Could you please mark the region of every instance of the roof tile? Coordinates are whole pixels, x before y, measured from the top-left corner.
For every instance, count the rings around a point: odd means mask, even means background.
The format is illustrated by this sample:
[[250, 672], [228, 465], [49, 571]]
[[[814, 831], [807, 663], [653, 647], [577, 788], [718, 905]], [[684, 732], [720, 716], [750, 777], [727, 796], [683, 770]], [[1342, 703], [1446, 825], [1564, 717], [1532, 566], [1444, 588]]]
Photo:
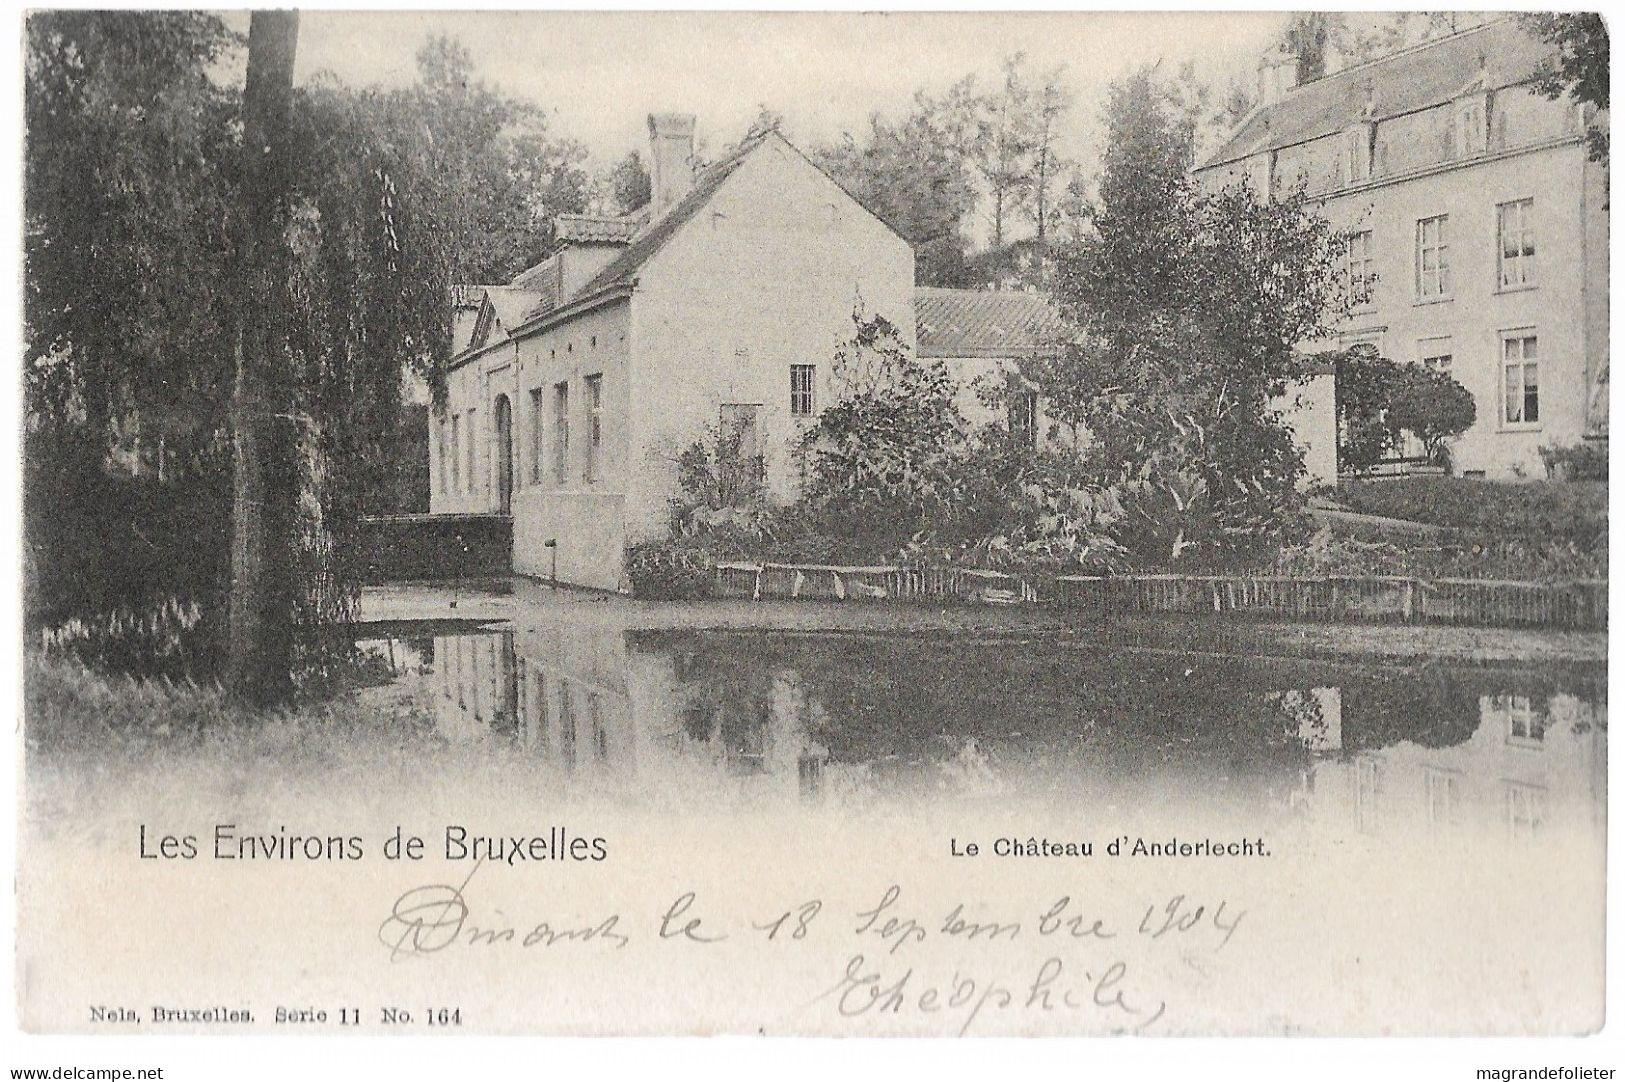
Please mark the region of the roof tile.
[[1065, 322], [1044, 294], [1013, 291], [985, 291], [920, 287], [915, 292], [918, 355], [938, 358], [1023, 355], [1060, 342], [1065, 334]]

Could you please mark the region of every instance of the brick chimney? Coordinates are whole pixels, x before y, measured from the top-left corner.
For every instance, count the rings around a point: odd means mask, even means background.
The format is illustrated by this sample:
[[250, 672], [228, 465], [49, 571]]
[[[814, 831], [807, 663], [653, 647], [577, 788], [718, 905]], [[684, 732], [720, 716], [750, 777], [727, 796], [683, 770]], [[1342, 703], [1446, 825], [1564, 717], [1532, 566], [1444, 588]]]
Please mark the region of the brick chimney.
[[671, 113], [649, 114], [648, 121], [650, 135], [651, 205], [653, 213], [658, 214], [681, 199], [692, 187], [694, 179], [694, 154], [693, 141], [696, 119], [693, 114]]

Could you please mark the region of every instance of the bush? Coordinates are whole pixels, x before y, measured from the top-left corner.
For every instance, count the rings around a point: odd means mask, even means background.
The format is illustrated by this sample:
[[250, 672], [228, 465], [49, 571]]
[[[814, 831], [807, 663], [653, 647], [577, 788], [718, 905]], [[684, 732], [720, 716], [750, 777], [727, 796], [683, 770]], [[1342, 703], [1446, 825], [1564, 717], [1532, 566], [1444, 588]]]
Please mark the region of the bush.
[[105, 468], [101, 451], [75, 453], [50, 446], [30, 446], [25, 457], [23, 519], [26, 622], [34, 628], [123, 609], [143, 612], [173, 596], [191, 599], [211, 609], [219, 604], [229, 581], [230, 539], [232, 503], [229, 471], [160, 482], [151, 476], [134, 476]]
[[1395, 426], [1416, 436], [1423, 444], [1431, 461], [1444, 465], [1446, 442], [1468, 430], [1476, 419], [1476, 405], [1472, 393], [1448, 375], [1416, 365], [1405, 365], [1403, 369], [1403, 377], [1389, 400], [1388, 417]]
[[1606, 441], [1596, 441], [1567, 446], [1539, 447], [1539, 452], [1548, 477], [1558, 481], [1608, 481], [1608, 449]]
[[711, 596], [715, 579], [716, 557], [708, 546], [691, 538], [667, 538], [628, 546], [626, 563], [634, 597], [663, 600], [697, 599]]
[[854, 537], [864, 548], [881, 547], [925, 533], [954, 496], [954, 465], [965, 449], [965, 423], [955, 404], [956, 384], [941, 361], [911, 355], [895, 326], [882, 317], [853, 312], [855, 335], [837, 351], [831, 371], [837, 395], [804, 435], [801, 449], [810, 470], [803, 500], [812, 517], [812, 528]]
[[1337, 410], [1342, 438], [1338, 450], [1340, 463], [1357, 470], [1369, 468], [1400, 449], [1404, 432], [1410, 432], [1422, 442], [1430, 459], [1438, 463], [1446, 456], [1445, 442], [1465, 432], [1476, 420], [1476, 404], [1471, 392], [1449, 376], [1415, 364], [1399, 363], [1380, 357], [1370, 345], [1357, 345], [1338, 357], [1336, 377]]

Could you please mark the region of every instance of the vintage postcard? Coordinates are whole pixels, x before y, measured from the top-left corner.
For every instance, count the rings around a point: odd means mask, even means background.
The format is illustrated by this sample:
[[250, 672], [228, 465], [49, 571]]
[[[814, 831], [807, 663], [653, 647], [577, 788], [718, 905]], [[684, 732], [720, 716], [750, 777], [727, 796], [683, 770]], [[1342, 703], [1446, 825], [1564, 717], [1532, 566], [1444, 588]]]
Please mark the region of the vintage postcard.
[[1608, 34], [1600, 15], [1411, 12], [802, 14], [38, 9], [23, 18], [23, 706], [16, 885], [16, 1026], [50, 1035], [1580, 1036], [1604, 1027], [1607, 765], [1609, 258]]

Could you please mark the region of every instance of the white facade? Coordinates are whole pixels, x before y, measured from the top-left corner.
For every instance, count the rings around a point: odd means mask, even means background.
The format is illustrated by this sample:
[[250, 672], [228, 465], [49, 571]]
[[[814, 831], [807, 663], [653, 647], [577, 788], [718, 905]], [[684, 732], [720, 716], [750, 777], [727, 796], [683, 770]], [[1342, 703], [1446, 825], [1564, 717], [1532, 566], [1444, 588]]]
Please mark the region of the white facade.
[[887, 317], [913, 349], [913, 258], [911, 246], [853, 200], [783, 138], [771, 132], [695, 180], [693, 192], [664, 199], [668, 209], [644, 225], [625, 251], [641, 257], [624, 277], [615, 277], [619, 250], [593, 249], [590, 266], [578, 274], [560, 267], [562, 301], [457, 360], [448, 380], [447, 408], [431, 432], [431, 512], [510, 512], [514, 519], [514, 570], [545, 577], [557, 570], [560, 581], [608, 589], [625, 588], [625, 545], [666, 533], [679, 453], [726, 418], [754, 426], [772, 493], [788, 497], [796, 481], [790, 445], [811, 417], [792, 415], [792, 366], [812, 365], [812, 412], [830, 401], [830, 366], [838, 344], [852, 337], [854, 311]]
[[1367, 342], [1386, 358], [1444, 369], [1474, 395], [1478, 419], [1450, 449], [1456, 472], [1507, 479], [1544, 476], [1538, 449], [1605, 435], [1608, 370], [1607, 169], [1588, 160], [1583, 136], [1589, 118], [1568, 100], [1549, 101], [1526, 84], [1542, 49], [1510, 23], [1496, 23], [1298, 87], [1251, 116], [1197, 176], [1213, 187], [1245, 179], [1261, 197], [1271, 197], [1302, 181], [1332, 223], [1351, 237], [1345, 281], [1355, 302], [1334, 340], [1306, 348], [1336, 349]]

